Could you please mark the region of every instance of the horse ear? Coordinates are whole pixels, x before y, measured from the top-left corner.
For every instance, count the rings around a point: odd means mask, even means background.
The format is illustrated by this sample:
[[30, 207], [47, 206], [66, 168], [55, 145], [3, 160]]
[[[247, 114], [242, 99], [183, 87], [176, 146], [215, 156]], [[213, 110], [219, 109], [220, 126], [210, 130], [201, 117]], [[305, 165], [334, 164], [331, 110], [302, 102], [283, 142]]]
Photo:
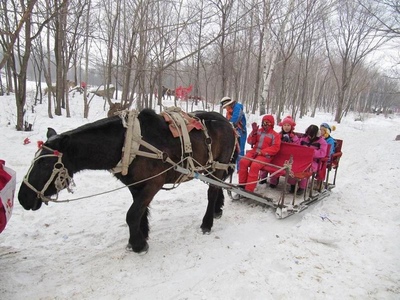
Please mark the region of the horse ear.
[[47, 135], [47, 139], [48, 139], [52, 136], [57, 135], [56, 131], [52, 128], [48, 128]]

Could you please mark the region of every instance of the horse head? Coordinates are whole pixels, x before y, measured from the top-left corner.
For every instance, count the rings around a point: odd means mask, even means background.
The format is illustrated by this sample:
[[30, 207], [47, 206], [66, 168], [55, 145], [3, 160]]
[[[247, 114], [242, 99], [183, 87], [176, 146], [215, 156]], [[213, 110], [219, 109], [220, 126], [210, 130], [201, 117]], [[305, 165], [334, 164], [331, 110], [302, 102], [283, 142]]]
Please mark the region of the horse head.
[[54, 129], [49, 128], [47, 134], [48, 140], [44, 143], [38, 143], [39, 148], [32, 163], [30, 168], [24, 178], [19, 191], [18, 198], [21, 205], [27, 210], [36, 210], [40, 208], [43, 202], [54, 201], [50, 197], [56, 194], [61, 190], [68, 187], [72, 182], [72, 173], [69, 172], [65, 165], [66, 159], [63, 154], [63, 149], [66, 149], [66, 147], [69, 137], [65, 135], [57, 135]]

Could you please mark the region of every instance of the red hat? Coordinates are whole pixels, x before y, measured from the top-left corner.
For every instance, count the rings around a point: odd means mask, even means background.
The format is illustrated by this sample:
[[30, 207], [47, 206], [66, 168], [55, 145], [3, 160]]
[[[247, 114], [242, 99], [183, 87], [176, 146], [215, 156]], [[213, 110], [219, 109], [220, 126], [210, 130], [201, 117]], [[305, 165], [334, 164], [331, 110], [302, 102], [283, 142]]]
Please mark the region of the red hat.
[[297, 125], [296, 124], [292, 118], [291, 116], [288, 116], [284, 118], [279, 124], [279, 126], [283, 126], [285, 124], [289, 124], [292, 128], [293, 131], [295, 129], [293, 128]]

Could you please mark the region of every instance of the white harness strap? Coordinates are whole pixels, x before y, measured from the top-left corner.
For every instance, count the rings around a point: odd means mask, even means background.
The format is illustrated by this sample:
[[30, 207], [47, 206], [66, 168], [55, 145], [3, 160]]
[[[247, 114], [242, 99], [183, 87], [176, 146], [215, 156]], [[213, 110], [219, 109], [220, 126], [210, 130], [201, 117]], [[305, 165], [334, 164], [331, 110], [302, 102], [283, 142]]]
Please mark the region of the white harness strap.
[[[119, 112], [119, 116], [122, 118], [123, 126], [127, 129], [125, 137], [124, 146], [122, 149], [122, 156], [121, 160], [117, 165], [117, 166], [110, 170], [113, 173], [120, 173], [124, 176], [127, 175], [129, 166], [137, 155], [155, 159], [159, 159], [174, 165], [175, 163], [163, 152], [152, 145], [146, 142], [142, 139], [140, 123], [138, 119], [138, 112], [135, 110], [124, 110]], [[141, 145], [153, 152], [153, 153], [143, 151], [139, 150], [140, 145]]]
[[[124, 146], [122, 149], [122, 158], [120, 162], [110, 171], [113, 173], [121, 173], [124, 177], [128, 172], [129, 166], [138, 153], [141, 141], [142, 141], [140, 123], [137, 117], [139, 113], [135, 110], [124, 110], [119, 113], [122, 120], [124, 128], [127, 128], [125, 137]], [[128, 119], [126, 122], [126, 118]]]
[[[186, 161], [188, 165], [188, 170], [195, 170], [195, 168], [192, 157], [192, 145], [190, 139], [189, 132], [187, 128], [187, 122], [181, 114], [182, 112], [181, 108], [177, 107], [169, 107], [165, 108], [163, 113], [167, 114], [174, 124], [176, 129], [180, 132], [179, 137], [181, 140], [183, 155], [181, 159], [183, 160], [187, 157]], [[182, 181], [186, 181], [186, 177], [185, 179]]]
[[187, 154], [191, 154], [192, 152], [192, 146], [187, 128], [187, 124], [185, 119], [184, 118], [181, 114], [182, 112], [181, 108], [177, 107], [167, 107], [169, 108], [165, 108], [164, 113], [168, 115], [173, 122], [176, 128], [180, 133], [181, 134], [179, 135], [183, 137], [183, 141], [184, 153]]

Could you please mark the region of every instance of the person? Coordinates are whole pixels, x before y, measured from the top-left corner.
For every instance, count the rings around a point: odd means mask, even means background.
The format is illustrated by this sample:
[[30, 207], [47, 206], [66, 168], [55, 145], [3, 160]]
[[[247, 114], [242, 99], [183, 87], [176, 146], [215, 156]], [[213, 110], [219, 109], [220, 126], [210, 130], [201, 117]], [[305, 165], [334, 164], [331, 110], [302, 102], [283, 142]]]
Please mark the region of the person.
[[239, 168], [238, 177], [240, 185], [245, 185], [245, 190], [253, 192], [256, 186], [260, 170], [265, 165], [262, 163], [269, 163], [277, 152], [280, 150], [281, 138], [279, 134], [274, 129], [274, 117], [271, 115], [265, 115], [262, 119], [261, 129], [255, 122], [252, 125], [252, 133], [248, 136], [247, 141], [252, 147], [240, 161], [239, 164]]
[[320, 126], [321, 134], [325, 139], [326, 142], [331, 146], [330, 148], [329, 161], [331, 160], [332, 154], [336, 153], [335, 152], [335, 149], [336, 143], [334, 138], [330, 135], [332, 131], [333, 131], [337, 128], [334, 126], [330, 126], [326, 123], [322, 123]]
[[[327, 152], [328, 145], [325, 140], [321, 135], [321, 131], [320, 131], [318, 126], [314, 125], [310, 125], [306, 130], [303, 137], [299, 138], [296, 144], [314, 148], [314, 155], [312, 165], [312, 169], [315, 173], [318, 169], [318, 160], [325, 157]], [[297, 195], [301, 195], [306, 188], [307, 182], [307, 178], [300, 180], [298, 191], [297, 189]], [[294, 194], [295, 186], [295, 180], [290, 178], [288, 182], [291, 186], [290, 192]]]
[[[294, 133], [294, 131], [296, 124], [291, 116], [286, 116], [279, 124], [280, 127], [281, 125], [281, 132], [279, 133], [281, 137], [281, 141], [283, 142], [290, 143], [295, 143], [299, 140], [298, 136]], [[276, 188], [279, 182], [279, 176], [271, 176], [269, 180], [269, 184], [270, 188]], [[265, 178], [267, 175], [265, 171], [261, 176], [261, 178]]]
[[232, 123], [238, 135], [240, 150], [237, 162], [237, 170], [239, 170], [239, 162], [241, 157], [244, 156], [247, 135], [246, 122], [246, 117], [243, 109], [243, 105], [238, 102], [233, 100], [231, 97], [226, 96], [221, 99], [220, 103], [222, 107], [222, 109], [226, 109], [226, 117], [228, 121]]

